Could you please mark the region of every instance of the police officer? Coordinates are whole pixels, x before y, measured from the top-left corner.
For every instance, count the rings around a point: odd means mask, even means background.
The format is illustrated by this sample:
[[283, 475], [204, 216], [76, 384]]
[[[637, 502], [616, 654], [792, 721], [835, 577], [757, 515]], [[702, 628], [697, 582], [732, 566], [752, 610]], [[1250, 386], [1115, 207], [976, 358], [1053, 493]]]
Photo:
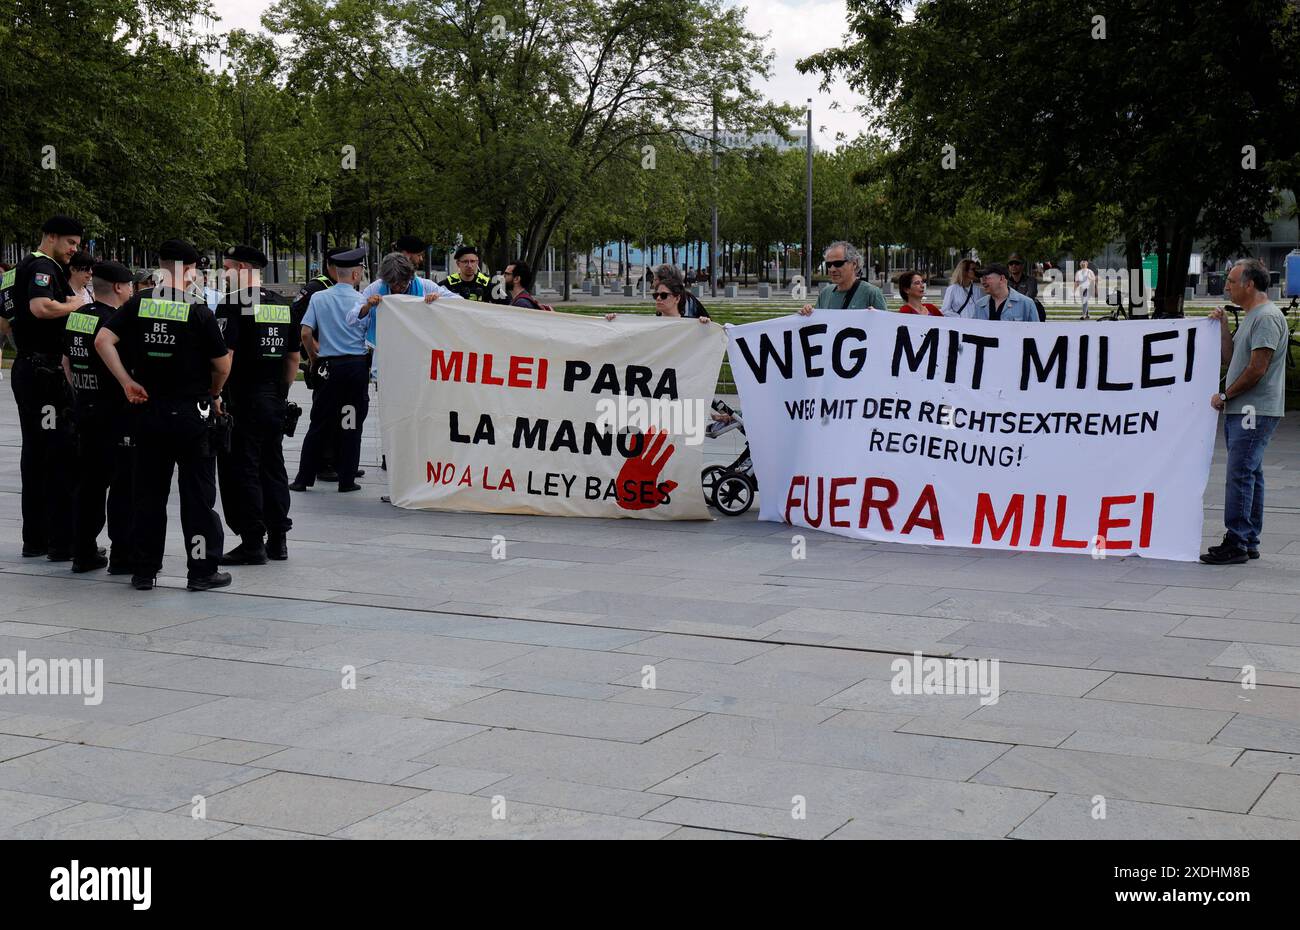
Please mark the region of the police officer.
[[[121, 389], [94, 348], [97, 331], [133, 294], [133, 276], [130, 270], [116, 261], [94, 263], [92, 274], [93, 301], [66, 317], [64, 367], [75, 393], [74, 418], [76, 441], [76, 485], [73, 508], [73, 573], [94, 571], [107, 565], [109, 574], [124, 574], [130, 571], [131, 479], [131, 439], [126, 432], [126, 405]], [[112, 548], [108, 559], [97, 545], [97, 537], [106, 524]]]
[[359, 302], [356, 286], [361, 280], [361, 265], [367, 255], [367, 248], [331, 251], [327, 260], [333, 265], [336, 284], [329, 289], [312, 294], [301, 327], [302, 346], [319, 369], [320, 386], [314, 392], [309, 429], [304, 440], [298, 473], [290, 487], [293, 491], [303, 491], [312, 486], [319, 475], [322, 451], [333, 437], [337, 437], [336, 467], [339, 492], [360, 490], [355, 480], [359, 458], [363, 424], [368, 408], [368, 364], [365, 341], [366, 321], [347, 322], [347, 313]]
[[159, 246], [158, 287], [130, 298], [100, 329], [95, 338], [96, 349], [132, 404], [132, 434], [136, 444], [133, 473], [132, 584], [138, 590], [152, 590], [163, 560], [167, 519], [166, 509], [174, 470], [179, 470], [180, 511], [186, 551], [189, 590], [198, 591], [229, 585], [231, 576], [216, 569], [223, 542], [222, 524], [213, 507], [216, 496], [213, 418], [221, 414], [220, 393], [232, 364], [214, 315], [195, 283], [199, 253], [189, 242], [172, 239]]
[[70, 479], [73, 444], [71, 417], [72, 393], [62, 366], [65, 317], [84, 306], [85, 296], [71, 293], [65, 265], [79, 247], [84, 229], [77, 220], [61, 215], [50, 218], [42, 227], [41, 246], [22, 260], [14, 271], [12, 333], [18, 352], [10, 375], [20, 422], [22, 447], [20, 463], [23, 557], [45, 556], [52, 561], [69, 561], [72, 557], [71, 496], [66, 489]]
[[480, 260], [476, 247], [465, 245], [456, 249], [454, 257], [458, 270], [448, 276], [443, 285], [465, 299], [483, 302], [492, 302], [492, 286], [491, 279], [479, 270]]
[[290, 497], [282, 447], [288, 393], [299, 366], [300, 321], [293, 319], [289, 301], [262, 286], [262, 271], [268, 262], [265, 254], [252, 246], [238, 245], [228, 250], [222, 261], [229, 285], [218, 309], [239, 314], [233, 343], [227, 340], [234, 350], [231, 371], [224, 390], [225, 402], [234, 421], [230, 452], [219, 457], [218, 470], [222, 502], [227, 524], [242, 542], [221, 557], [220, 565], [259, 565], [287, 558], [287, 534], [292, 525], [289, 515]]
[[[322, 271], [306, 283], [291, 305], [291, 316], [296, 321], [301, 321], [305, 315], [310, 299], [314, 294], [328, 289], [335, 284], [334, 266], [329, 263], [329, 255], [341, 252], [354, 252], [356, 249], [335, 249], [328, 253]], [[335, 454], [337, 443], [337, 436], [331, 435], [323, 442], [317, 477], [330, 482], [338, 479], [335, 463]], [[320, 387], [314, 362], [309, 361], [304, 367], [304, 384], [315, 393], [316, 389]], [[357, 477], [365, 475], [364, 469], [357, 468]], [[362, 247], [361, 252], [367, 251]]]

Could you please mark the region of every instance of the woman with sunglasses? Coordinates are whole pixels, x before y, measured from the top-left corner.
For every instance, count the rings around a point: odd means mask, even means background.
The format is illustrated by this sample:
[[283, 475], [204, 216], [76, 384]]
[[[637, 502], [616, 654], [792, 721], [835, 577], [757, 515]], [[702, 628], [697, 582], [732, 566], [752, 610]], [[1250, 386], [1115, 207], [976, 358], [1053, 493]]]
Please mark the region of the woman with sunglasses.
[[903, 302], [899, 312], [904, 313], [935, 316], [943, 315], [938, 307], [931, 303], [923, 302], [926, 286], [925, 278], [919, 271], [909, 270], [900, 274], [895, 281]]
[[709, 323], [710, 319], [700, 301], [687, 290], [684, 277], [681, 271], [673, 265], [663, 264], [656, 269], [653, 296], [656, 316], [684, 318], [695, 318], [704, 323]]

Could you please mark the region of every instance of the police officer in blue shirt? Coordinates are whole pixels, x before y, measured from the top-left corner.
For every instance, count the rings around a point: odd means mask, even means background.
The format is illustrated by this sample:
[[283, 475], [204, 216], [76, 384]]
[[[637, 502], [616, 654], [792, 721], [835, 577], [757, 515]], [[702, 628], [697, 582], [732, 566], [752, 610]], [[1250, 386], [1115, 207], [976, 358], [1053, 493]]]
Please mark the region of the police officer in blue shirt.
[[1009, 287], [1009, 271], [1005, 264], [995, 262], [988, 265], [977, 273], [987, 294], [977, 302], [971, 317], [975, 319], [1029, 322], [1041, 322], [1033, 299]]
[[289, 489], [303, 492], [313, 485], [320, 471], [322, 454], [332, 432], [337, 438], [336, 468], [340, 493], [361, 489], [356, 482], [363, 426], [368, 409], [368, 365], [365, 339], [367, 324], [361, 320], [348, 324], [347, 313], [356, 306], [366, 248], [332, 251], [326, 259], [334, 271], [335, 285], [312, 295], [302, 320], [301, 337], [303, 348], [316, 363], [319, 374], [319, 385], [314, 392], [309, 428], [303, 443], [298, 474]]

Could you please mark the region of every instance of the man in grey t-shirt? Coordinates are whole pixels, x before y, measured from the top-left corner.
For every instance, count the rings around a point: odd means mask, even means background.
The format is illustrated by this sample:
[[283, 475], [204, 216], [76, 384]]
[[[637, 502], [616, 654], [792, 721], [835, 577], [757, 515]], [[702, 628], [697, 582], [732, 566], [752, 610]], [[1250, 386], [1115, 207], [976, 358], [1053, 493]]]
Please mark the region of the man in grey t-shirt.
[[1224, 411], [1224, 431], [1228, 454], [1224, 520], [1226, 531], [1223, 542], [1202, 555], [1200, 560], [1209, 564], [1240, 564], [1259, 556], [1259, 543], [1263, 525], [1264, 487], [1262, 464], [1264, 452], [1284, 412], [1284, 371], [1290, 338], [1283, 313], [1266, 297], [1270, 279], [1267, 268], [1258, 259], [1245, 259], [1235, 263], [1229, 273], [1226, 285], [1229, 297], [1245, 311], [1234, 337], [1229, 335], [1222, 307], [1211, 311], [1210, 317], [1221, 322], [1221, 357], [1228, 367], [1224, 390], [1210, 397], [1213, 408]]

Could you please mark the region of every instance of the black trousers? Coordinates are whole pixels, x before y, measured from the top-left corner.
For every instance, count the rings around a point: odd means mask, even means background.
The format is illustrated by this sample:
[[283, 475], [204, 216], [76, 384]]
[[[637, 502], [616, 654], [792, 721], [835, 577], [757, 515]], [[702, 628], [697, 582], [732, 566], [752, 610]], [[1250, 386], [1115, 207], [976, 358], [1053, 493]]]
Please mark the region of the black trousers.
[[13, 364], [10, 380], [19, 416], [22, 444], [20, 463], [23, 548], [67, 552], [72, 548], [72, 460], [75, 451], [71, 416], [72, 390], [62, 370], [51, 361], [43, 361], [20, 355]]
[[337, 437], [336, 470], [340, 487], [354, 484], [359, 463], [363, 424], [368, 411], [369, 367], [364, 357], [329, 359], [321, 386], [314, 391], [309, 428], [304, 440], [296, 481], [312, 485], [321, 469], [323, 452], [332, 437]]
[[289, 517], [290, 495], [282, 445], [287, 396], [283, 385], [265, 384], [234, 394], [227, 399], [228, 410], [234, 420], [230, 452], [219, 457], [218, 468], [222, 505], [227, 525], [243, 540], [260, 541], [266, 536], [285, 536], [293, 525]]
[[118, 403], [93, 405], [78, 403], [75, 412], [76, 438], [76, 485], [73, 520], [73, 554], [75, 559], [88, 560], [96, 556], [98, 536], [106, 524], [116, 560], [130, 559], [130, 531], [132, 516], [132, 448], [123, 444], [130, 441], [126, 434], [125, 412]]
[[214, 506], [216, 498], [215, 457], [207, 453], [205, 439], [208, 421], [198, 412], [202, 398], [152, 399], [135, 410], [131, 429], [136, 445], [133, 474], [134, 519], [131, 533], [133, 570], [140, 575], [156, 575], [162, 566], [167, 524], [167, 507], [174, 471], [178, 472], [181, 521], [190, 580], [207, 576], [216, 571], [225, 537]]

